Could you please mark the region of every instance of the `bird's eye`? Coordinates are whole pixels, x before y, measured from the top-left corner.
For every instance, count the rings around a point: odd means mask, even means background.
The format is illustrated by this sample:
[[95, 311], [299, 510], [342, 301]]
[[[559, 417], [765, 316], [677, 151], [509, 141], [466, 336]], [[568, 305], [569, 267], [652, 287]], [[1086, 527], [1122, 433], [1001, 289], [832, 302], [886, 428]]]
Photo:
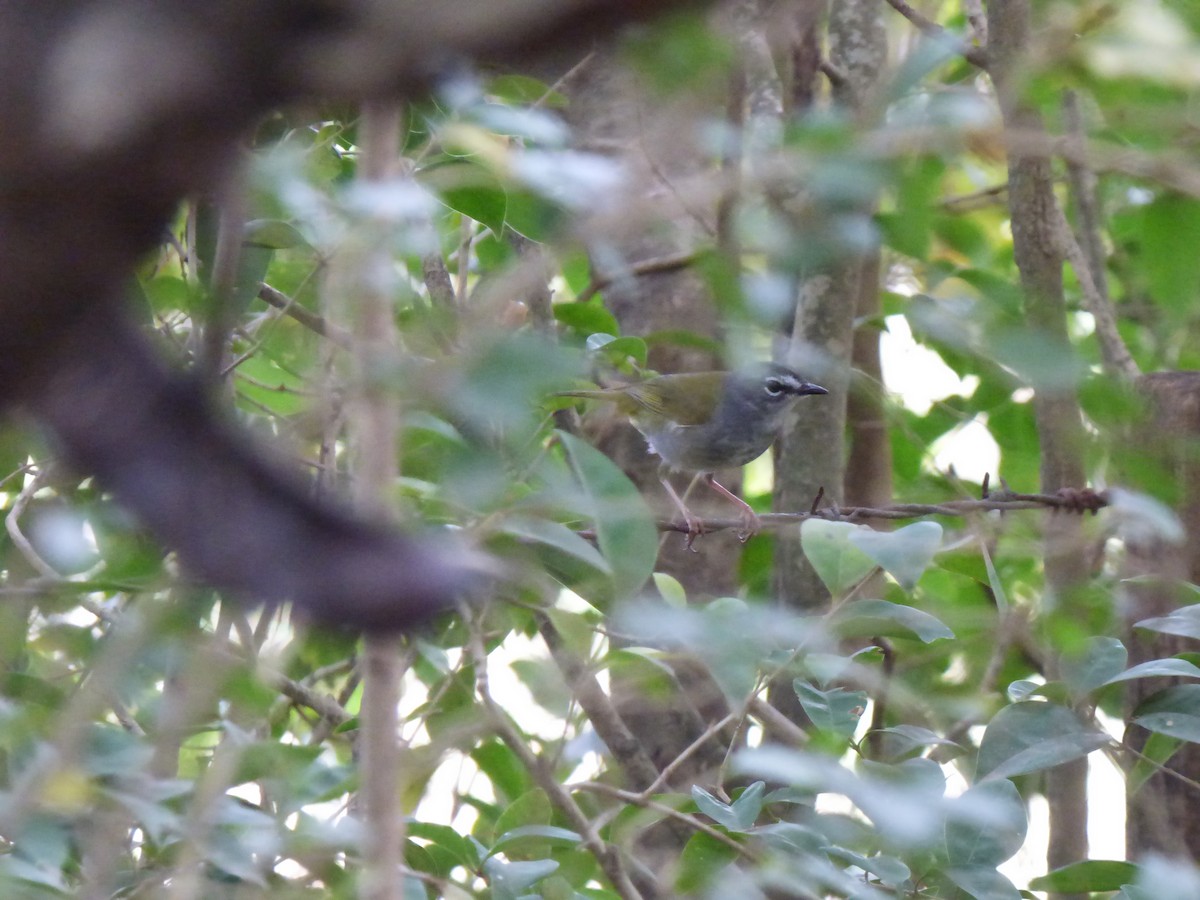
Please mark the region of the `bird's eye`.
[[764, 388], [769, 397], [777, 397], [784, 393], [786, 389], [782, 381], [776, 378], [767, 378], [764, 382]]

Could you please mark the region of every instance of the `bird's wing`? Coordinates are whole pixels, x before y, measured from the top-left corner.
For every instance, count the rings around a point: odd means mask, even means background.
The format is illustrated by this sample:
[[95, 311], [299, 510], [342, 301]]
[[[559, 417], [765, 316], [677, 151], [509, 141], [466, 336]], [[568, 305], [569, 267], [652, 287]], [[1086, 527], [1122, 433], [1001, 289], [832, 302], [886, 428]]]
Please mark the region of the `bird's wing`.
[[627, 389], [627, 395], [641, 410], [671, 421], [679, 425], [702, 425], [709, 421], [713, 412], [715, 392], [725, 374], [717, 372], [699, 372], [674, 375], [651, 379]]

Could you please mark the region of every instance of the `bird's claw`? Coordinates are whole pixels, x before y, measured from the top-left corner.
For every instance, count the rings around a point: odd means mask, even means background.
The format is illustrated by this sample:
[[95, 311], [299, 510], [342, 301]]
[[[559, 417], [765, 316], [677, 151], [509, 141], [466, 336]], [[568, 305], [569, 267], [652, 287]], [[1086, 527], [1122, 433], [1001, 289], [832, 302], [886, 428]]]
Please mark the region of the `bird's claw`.
[[738, 540], [742, 543], [744, 543], [757, 534], [761, 529], [761, 521], [757, 515], [749, 511], [742, 511], [741, 516], [741, 524], [736, 533]]
[[685, 545], [688, 550], [694, 553], [700, 552], [693, 545], [697, 537], [706, 533], [706, 529], [701, 521], [689, 515], [685, 519]]

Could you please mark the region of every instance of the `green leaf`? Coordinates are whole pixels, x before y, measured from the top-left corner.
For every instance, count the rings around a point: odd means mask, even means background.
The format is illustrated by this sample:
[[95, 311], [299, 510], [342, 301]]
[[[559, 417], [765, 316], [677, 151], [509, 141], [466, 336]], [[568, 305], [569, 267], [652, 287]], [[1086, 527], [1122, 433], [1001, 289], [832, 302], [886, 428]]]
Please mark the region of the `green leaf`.
[[556, 320], [582, 334], [589, 335], [597, 333], [611, 335], [615, 338], [620, 334], [619, 325], [614, 315], [597, 300], [592, 300], [585, 302], [556, 303], [553, 308]]
[[817, 728], [843, 738], [852, 738], [867, 704], [867, 694], [863, 691], [849, 691], [837, 686], [824, 692], [802, 679], [795, 679], [794, 688], [806, 714]]
[[602, 453], [584, 441], [560, 430], [557, 434], [563, 445], [569, 462], [590, 502], [600, 549], [612, 569], [613, 601], [621, 601], [641, 591], [652, 573], [657, 558], [658, 532], [652, 515], [644, 499], [623, 472]]
[[876, 876], [885, 886], [898, 888], [911, 878], [911, 872], [908, 866], [895, 857], [879, 855], [867, 857], [838, 846], [829, 846], [826, 851], [830, 856]]
[[308, 243], [302, 234], [292, 225], [284, 221], [271, 219], [259, 219], [246, 222], [243, 232], [243, 239], [246, 244], [271, 249], [287, 249], [297, 247], [307, 247]]
[[945, 831], [946, 856], [950, 865], [965, 871], [994, 868], [1012, 857], [1023, 846], [1028, 826], [1025, 804], [1013, 783], [1005, 778], [985, 782], [972, 787], [959, 798], [959, 803], [974, 812], [972, 816], [953, 820], [947, 823]]
[[1191, 742], [1200, 742], [1200, 685], [1180, 685], [1165, 689], [1150, 696], [1135, 709], [1131, 717], [1132, 722], [1149, 730]]
[[885, 762], [899, 760], [916, 750], [931, 746], [942, 745], [959, 746], [952, 741], [937, 734], [929, 729], [913, 725], [903, 724], [873, 731], [871, 734], [880, 736], [876, 743], [880, 759]]
[[549, 825], [553, 813], [550, 801], [545, 791], [540, 788], [534, 788], [519, 797], [507, 807], [495, 823], [495, 831], [500, 834], [504, 834], [520, 827], [532, 825]]
[[699, 810], [719, 824], [733, 831], [747, 831], [753, 827], [761, 812], [765, 790], [765, 782], [758, 781], [745, 788], [732, 804], [726, 804], [698, 785], [692, 786], [692, 796]]
[[477, 870], [480, 865], [480, 859], [474, 844], [451, 827], [441, 824], [409, 820], [405, 826], [409, 835], [427, 840], [453, 858], [456, 862], [471, 871]]
[[1200, 255], [1194, 251], [1200, 244], [1200, 202], [1175, 193], [1164, 192], [1143, 208], [1143, 230], [1140, 248], [1151, 293], [1159, 308], [1170, 312], [1177, 321], [1192, 311], [1191, 302], [1200, 279]]
[[493, 900], [519, 900], [534, 884], [558, 870], [559, 862], [548, 860], [505, 862], [495, 857], [486, 860], [483, 865], [485, 876], [491, 888]]
[[761, 813], [766, 786], [765, 782], [757, 781], [748, 786], [737, 796], [732, 805], [732, 809], [741, 830], [746, 830], [752, 827]]
[[1074, 712], [1057, 704], [1035, 701], [1014, 703], [1002, 709], [990, 722], [980, 744], [976, 774], [978, 779], [997, 780], [1048, 768], [1082, 757], [1113, 740], [1107, 735], [1086, 729]]
[[660, 595], [668, 606], [677, 609], [686, 609], [688, 605], [687, 601], [686, 592], [681, 583], [675, 578], [667, 573], [655, 572], [653, 576], [654, 584]]
[[1136, 665], [1121, 673], [1108, 679], [1104, 684], [1111, 684], [1140, 678], [1153, 677], [1179, 677], [1200, 678], [1200, 667], [1184, 659], [1172, 658], [1164, 658], [1149, 661]]
[[1126, 777], [1126, 789], [1128, 797], [1135, 795], [1153, 775], [1157, 774], [1178, 749], [1187, 742], [1181, 739], [1157, 732], [1151, 732], [1141, 750], [1141, 756], [1135, 759], [1132, 767]]
[[1200, 639], [1200, 604], [1183, 607], [1173, 611], [1167, 616], [1148, 618], [1135, 623], [1135, 627], [1167, 634]]
[[896, 579], [905, 590], [911, 591], [930, 564], [942, 544], [943, 530], [940, 524], [930, 521], [920, 521], [891, 532], [879, 531], [862, 527], [850, 533], [849, 541]]
[[[549, 825], [526, 825], [502, 832], [490, 849], [490, 856], [502, 852], [510, 859], [538, 859], [548, 854], [552, 845], [566, 846], [575, 846], [581, 842], [580, 835], [567, 829]], [[497, 822], [497, 831], [501, 831]]]
[[731, 806], [722, 801], [703, 788], [698, 785], [692, 785], [691, 794], [700, 812], [712, 819], [716, 822], [730, 828], [737, 827], [737, 820]]
[[[611, 567], [596, 547], [562, 524], [544, 519], [532, 517], [509, 517], [501, 525], [501, 531], [525, 541], [535, 543], [556, 553], [544, 555], [543, 560], [552, 561], [554, 556], [560, 554], [584, 565], [606, 576], [612, 576]], [[574, 587], [568, 582], [567, 587]]]
[[674, 888], [681, 893], [695, 892], [712, 883], [717, 874], [736, 859], [739, 855], [737, 851], [704, 832], [698, 832], [689, 839], [682, 852], [679, 863], [679, 874]]
[[1137, 864], [1126, 861], [1091, 859], [1068, 865], [1032, 879], [1029, 884], [1030, 889], [1058, 893], [1083, 893], [1117, 891], [1124, 885], [1134, 881], [1138, 872]]
[[1128, 657], [1125, 646], [1118, 638], [1098, 636], [1087, 639], [1081, 653], [1064, 656], [1061, 663], [1061, 677], [1076, 697], [1080, 697], [1105, 684], [1110, 683], [1125, 667]]
[[835, 596], [839, 596], [859, 582], [875, 568], [875, 562], [863, 551], [851, 543], [850, 536], [863, 527], [843, 522], [833, 522], [821, 519], [807, 519], [800, 525], [802, 550], [825, 585]]
[[945, 869], [945, 875], [957, 886], [975, 900], [1020, 900], [1021, 895], [1011, 881], [993, 868], [982, 866], [976, 867], [953, 867]]
[[[612, 338], [596, 349], [606, 357], [614, 367], [627, 369], [630, 361], [637, 367], [642, 368], [647, 365], [648, 349], [646, 343], [642, 338], [630, 336]], [[589, 350], [594, 349], [589, 346]]]
[[831, 621], [831, 628], [842, 637], [861, 636], [881, 636], [916, 637], [927, 644], [940, 639], [952, 639], [955, 635], [948, 627], [935, 617], [918, 609], [877, 599], [867, 599], [846, 603], [837, 610]]

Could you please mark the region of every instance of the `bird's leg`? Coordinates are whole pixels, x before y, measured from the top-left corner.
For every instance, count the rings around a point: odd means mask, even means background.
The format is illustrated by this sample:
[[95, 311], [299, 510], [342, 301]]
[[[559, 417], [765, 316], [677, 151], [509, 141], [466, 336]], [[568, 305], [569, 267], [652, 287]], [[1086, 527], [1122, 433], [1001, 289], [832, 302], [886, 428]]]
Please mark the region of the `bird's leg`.
[[704, 532], [703, 523], [690, 510], [674, 488], [669, 479], [666, 471], [661, 471], [659, 477], [661, 483], [682, 517], [687, 528], [686, 541], [687, 549], [695, 551], [693, 545], [695, 538]]
[[708, 486], [726, 498], [737, 506], [739, 511], [739, 516], [742, 522], [742, 527], [738, 532], [738, 537], [743, 543], [760, 530], [761, 524], [759, 518], [752, 508], [742, 499], [717, 482], [712, 473], [706, 473], [703, 477]]

